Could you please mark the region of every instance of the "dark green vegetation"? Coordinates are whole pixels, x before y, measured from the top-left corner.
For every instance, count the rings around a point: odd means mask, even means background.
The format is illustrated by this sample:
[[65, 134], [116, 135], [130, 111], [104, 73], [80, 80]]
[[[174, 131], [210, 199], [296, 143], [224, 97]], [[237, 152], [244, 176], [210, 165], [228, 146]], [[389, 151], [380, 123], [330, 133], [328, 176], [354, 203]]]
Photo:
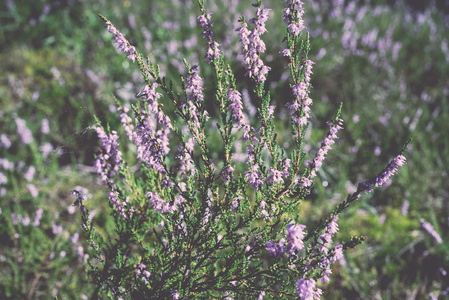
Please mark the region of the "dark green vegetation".
[[[376, 175], [409, 137], [415, 138], [406, 155], [408, 163], [394, 178], [391, 185], [361, 199], [340, 218], [340, 235], [335, 238], [343, 240], [354, 234], [368, 237], [364, 245], [346, 253], [346, 264], [334, 267], [330, 284], [323, 286], [325, 299], [387, 299], [422, 298], [432, 292], [438, 294], [447, 289], [448, 276], [442, 270], [449, 271], [449, 189], [447, 183], [449, 148], [447, 134], [449, 115], [449, 18], [430, 4], [424, 7], [410, 7], [400, 1], [390, 6], [384, 1], [345, 1], [322, 1], [306, 4], [306, 25], [310, 30], [312, 47], [309, 58], [315, 62], [312, 79], [313, 116], [309, 140], [311, 155], [315, 154], [326, 128], [325, 121], [332, 118], [342, 100], [345, 128], [322, 168], [313, 196], [303, 202], [304, 222], [315, 222], [342, 200], [359, 182]], [[121, 105], [135, 101], [134, 95], [143, 85], [136, 66], [125, 61], [123, 54], [117, 54], [97, 14], [101, 13], [113, 22], [133, 44], [161, 66], [167, 77], [179, 83], [179, 72], [184, 73], [182, 56], [192, 63], [206, 64], [202, 59], [204, 44], [194, 18], [199, 14], [196, 3], [188, 4], [183, 1], [43, 1], [3, 1], [0, 5], [0, 102], [0, 133], [12, 141], [9, 149], [2, 138], [0, 149], [0, 171], [8, 179], [0, 187], [0, 298], [15, 299], [58, 297], [62, 299], [89, 296], [94, 290], [87, 282], [86, 264], [81, 263], [78, 246], [85, 246], [83, 234], [77, 242], [73, 237], [79, 230], [79, 215], [68, 210], [74, 199], [68, 193], [77, 186], [87, 188], [92, 196], [87, 203], [97, 229], [112, 232], [106, 195], [92, 166], [98, 143], [91, 126], [95, 124], [94, 115], [110, 123], [112, 128], [119, 128], [119, 118], [110, 107], [118, 101]], [[288, 82], [283, 81], [283, 59], [280, 54], [283, 31], [280, 0], [273, 9], [272, 18], [267, 24], [268, 33], [263, 36], [268, 47], [266, 60], [271, 69], [266, 86], [272, 87], [278, 109], [282, 110], [289, 97]], [[246, 81], [235, 46], [237, 21], [242, 12], [224, 1], [212, 7], [216, 40], [223, 43], [229, 63], [241, 71], [237, 80]], [[17, 118], [25, 120], [34, 140], [27, 144], [23, 143], [18, 134]], [[420, 220], [430, 222], [442, 239], [441, 244], [424, 229]], [[40, 207], [43, 211], [39, 226], [32, 225]], [[45, 118], [49, 123], [49, 134], [42, 133], [41, 124]], [[24, 177], [33, 165], [37, 171], [29, 181]], [[38, 189], [38, 195], [33, 197], [30, 183]], [[278, 128], [287, 128], [287, 117], [285, 124], [278, 124]], [[53, 149], [46, 155], [47, 142]], [[246, 17], [251, 18], [252, 11], [245, 10]]]

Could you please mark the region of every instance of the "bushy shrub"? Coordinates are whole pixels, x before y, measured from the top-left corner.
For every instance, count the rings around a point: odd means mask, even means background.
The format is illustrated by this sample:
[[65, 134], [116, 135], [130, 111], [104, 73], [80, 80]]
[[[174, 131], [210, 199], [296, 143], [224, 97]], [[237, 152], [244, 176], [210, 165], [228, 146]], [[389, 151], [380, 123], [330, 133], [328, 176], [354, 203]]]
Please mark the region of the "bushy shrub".
[[[322, 293], [318, 283], [328, 282], [332, 265], [343, 257], [343, 251], [361, 244], [365, 237], [354, 236], [340, 243], [334, 242], [338, 227], [337, 222], [347, 208], [363, 194], [383, 185], [405, 162], [404, 152], [408, 142], [382, 171], [371, 179], [359, 183], [356, 190], [317, 223], [305, 225], [299, 216], [300, 204], [309, 194], [326, 157], [343, 125], [340, 108], [327, 124], [329, 128], [315, 154], [304, 151], [304, 139], [309, 126], [312, 100], [309, 96], [313, 62], [308, 57], [310, 46], [308, 34], [304, 34], [303, 5], [302, 1], [287, 1], [283, 13], [286, 30], [282, 51], [291, 79], [289, 100], [287, 104], [294, 147], [281, 145], [275, 127], [278, 110], [271, 102], [271, 94], [264, 84], [271, 69], [262, 59], [266, 48], [261, 36], [267, 32], [265, 25], [271, 9], [263, 8], [259, 0], [255, 5], [255, 16], [248, 21], [242, 16], [236, 31], [240, 42], [242, 62], [257, 102], [257, 112], [254, 118], [243, 109], [240, 87], [213, 33], [212, 14], [207, 12], [203, 2], [199, 1], [200, 14], [198, 20], [206, 46], [205, 59], [211, 69], [213, 91], [205, 91], [199, 67], [184, 60], [185, 72], [178, 83], [161, 76], [160, 67], [142, 55], [108, 19], [101, 17], [118, 48], [132, 62], [137, 65], [147, 85], [135, 96], [140, 100], [130, 107], [119, 107], [120, 118], [128, 139], [119, 139], [117, 132], [99, 124], [95, 129], [104, 149], [96, 158], [96, 170], [109, 189], [108, 198], [116, 229], [115, 238], [107, 240], [95, 231], [82, 191], [74, 190], [75, 204], [80, 210], [83, 228], [87, 235], [92, 255], [89, 260], [90, 272], [99, 294], [121, 297], [167, 299], [257, 297], [298, 297], [302, 299], [319, 299]], [[132, 166], [124, 159], [119, 145], [131, 142], [138, 163]]]

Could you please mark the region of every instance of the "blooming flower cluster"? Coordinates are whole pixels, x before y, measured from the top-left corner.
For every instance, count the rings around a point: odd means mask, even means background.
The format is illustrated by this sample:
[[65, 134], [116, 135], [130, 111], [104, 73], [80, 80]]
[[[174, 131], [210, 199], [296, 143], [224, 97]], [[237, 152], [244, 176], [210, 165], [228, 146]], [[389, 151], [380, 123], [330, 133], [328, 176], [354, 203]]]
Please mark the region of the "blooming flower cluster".
[[319, 149], [318, 150], [316, 155], [312, 162], [308, 163], [311, 169], [309, 176], [301, 178], [301, 183], [302, 187], [310, 187], [312, 183], [311, 177], [312, 178], [316, 177], [316, 172], [320, 169], [325, 158], [332, 145], [335, 143], [335, 139], [339, 138], [336, 133], [342, 129], [343, 121], [342, 119], [337, 119], [335, 122], [329, 121], [327, 123], [330, 127], [329, 131], [327, 135], [323, 140]]
[[296, 291], [299, 298], [303, 300], [307, 300], [320, 299], [320, 298], [322, 294], [322, 290], [316, 287], [316, 281], [312, 278], [308, 279], [299, 279], [296, 283]]
[[302, 7], [304, 2], [297, 0], [286, 0], [287, 7], [283, 9], [283, 14], [284, 12], [283, 19], [286, 24], [287, 24], [289, 32], [295, 36], [298, 36], [301, 31], [305, 28], [304, 23], [302, 17], [304, 13], [304, 9]]
[[265, 65], [260, 57], [260, 54], [265, 52], [266, 46], [260, 36], [267, 31], [265, 25], [265, 24], [268, 19], [268, 13], [272, 10], [268, 9], [257, 8], [257, 17], [250, 20], [250, 23], [254, 24], [254, 29], [250, 31], [246, 22], [242, 21], [242, 26], [236, 29], [240, 38], [240, 41], [242, 45], [243, 62], [247, 70], [247, 75], [260, 83], [264, 82], [266, 80], [266, 76], [271, 69], [271, 68]]
[[287, 237], [287, 241], [283, 238], [280, 239], [278, 243], [270, 242], [266, 242], [265, 245], [266, 250], [272, 255], [279, 259], [283, 257], [286, 252], [291, 255], [295, 253], [300, 250], [304, 250], [304, 244], [303, 239], [305, 235], [304, 229], [305, 231], [306, 226], [301, 224], [294, 224], [292, 223], [287, 225], [286, 235]]
[[149, 281], [148, 281], [151, 274], [150, 272], [146, 270], [147, 266], [145, 264], [141, 263], [139, 264], [138, 264], [135, 270], [135, 272], [136, 276], [142, 280], [145, 284], [149, 284]]
[[[136, 58], [136, 51], [135, 47], [131, 45], [127, 39], [126, 39], [124, 34], [120, 32], [108, 21], [106, 21], [106, 27], [105, 27], [113, 36], [112, 40], [118, 44], [118, 49], [123, 52], [127, 54], [127, 58], [131, 60], [133, 62], [135, 62]], [[105, 20], [101, 15], [100, 17], [104, 20]]]
[[200, 132], [201, 123], [206, 122], [209, 118], [207, 111], [200, 111], [204, 97], [203, 94], [203, 79], [199, 75], [199, 68], [196, 64], [190, 68], [189, 72], [186, 76], [186, 87], [185, 87], [188, 98], [188, 102], [181, 105], [188, 117], [192, 128], [194, 132], [194, 136], [198, 139], [203, 138]]
[[148, 204], [152, 205], [155, 210], [156, 211], [160, 213], [167, 213], [172, 212], [176, 210], [178, 205], [182, 203], [183, 199], [184, 198], [180, 197], [175, 198], [175, 200], [174, 205], [170, 205], [170, 203], [165, 201], [159, 197], [160, 196], [155, 193], [151, 191], [146, 194], [150, 199]]
[[379, 187], [386, 183], [390, 177], [396, 173], [399, 166], [403, 166], [405, 163], [406, 159], [403, 155], [399, 155], [392, 160], [384, 171], [376, 177], [375, 182], [375, 187]]
[[230, 101], [229, 108], [231, 111], [232, 118], [236, 121], [238, 125], [238, 129], [242, 128], [248, 124], [244, 114], [243, 111], [243, 107], [242, 100], [240, 92], [232, 88], [230, 88], [227, 93], [227, 97]]
[[207, 48], [206, 55], [205, 57], [206, 61], [210, 63], [214, 61], [214, 59], [217, 60], [220, 58], [221, 52], [219, 49], [219, 44], [213, 40], [213, 33], [211, 29], [213, 27], [213, 23], [211, 21], [211, 13], [204, 15], [200, 15], [198, 18], [199, 24], [203, 27], [203, 31], [202, 34], [204, 39], [205, 37], [207, 44]]
[[122, 154], [120, 150], [118, 150], [118, 136], [116, 131], [112, 131], [108, 136], [105, 131], [103, 127], [96, 127], [95, 129], [103, 146], [105, 150], [105, 153], [100, 153], [97, 157], [95, 164], [96, 170], [100, 177], [103, 182], [108, 183], [108, 181], [112, 181], [112, 179], [115, 175], [119, 173], [120, 167], [122, 163]]

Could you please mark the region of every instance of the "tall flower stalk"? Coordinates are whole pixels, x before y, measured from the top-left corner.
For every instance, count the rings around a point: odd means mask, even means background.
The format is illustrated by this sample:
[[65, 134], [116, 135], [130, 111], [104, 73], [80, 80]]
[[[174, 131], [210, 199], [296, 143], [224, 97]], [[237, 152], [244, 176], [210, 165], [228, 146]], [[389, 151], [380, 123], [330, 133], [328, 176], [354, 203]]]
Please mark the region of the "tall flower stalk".
[[[303, 299], [319, 299], [322, 294], [319, 285], [329, 281], [332, 265], [343, 257], [343, 251], [362, 242], [364, 237], [354, 237], [346, 241], [334, 242], [342, 212], [363, 193], [380, 186], [405, 163], [404, 149], [375, 179], [360, 183], [358, 189], [318, 223], [306, 226], [298, 216], [299, 204], [311, 191], [316, 176], [342, 129], [341, 106], [332, 120], [328, 122], [329, 129], [315, 155], [303, 151], [303, 139], [309, 123], [312, 101], [309, 97], [313, 62], [308, 57], [310, 44], [308, 35], [304, 38], [303, 5], [302, 1], [287, 1], [283, 14], [286, 25], [285, 49], [281, 51], [287, 58], [291, 77], [291, 101], [286, 105], [291, 111], [291, 126], [297, 149], [290, 153], [279, 144], [274, 123], [276, 109], [264, 84], [271, 69], [262, 61], [266, 47], [262, 39], [271, 10], [262, 7], [259, 0], [255, 5], [255, 16], [247, 23], [243, 16], [236, 31], [241, 47], [242, 61], [259, 102], [257, 122], [251, 123], [246, 116], [238, 84], [213, 34], [212, 14], [206, 12], [203, 1], [199, 0], [200, 15], [197, 19], [205, 41], [205, 60], [213, 70], [214, 93], [205, 93], [204, 79], [197, 64], [191, 65], [185, 60], [186, 71], [180, 79], [184, 94], [173, 91], [174, 83], [161, 76], [159, 67], [143, 57], [105, 17], [100, 16], [121, 51], [139, 67], [145, 82], [132, 111], [119, 107], [121, 123], [128, 138], [122, 140], [133, 143], [138, 164], [131, 169], [121, 155], [117, 132], [104, 129], [100, 123], [96, 129], [104, 149], [96, 158], [97, 172], [109, 188], [109, 202], [116, 225], [117, 238], [102, 243], [92, 224], [82, 196], [75, 191], [75, 205], [80, 208], [82, 220], [95, 261], [90, 259], [91, 274], [98, 287], [96, 293], [118, 297], [166, 299], [232, 299], [243, 296], [260, 299], [267, 295], [277, 298], [292, 297]], [[218, 112], [218, 128], [221, 138], [221, 153], [212, 153], [211, 144], [219, 142], [210, 138], [211, 119], [205, 103], [214, 104]], [[235, 141], [239, 138], [246, 148], [246, 162], [240, 165], [233, 160]], [[174, 114], [164, 110], [169, 102], [175, 109]], [[312, 161], [305, 165], [307, 157]]]

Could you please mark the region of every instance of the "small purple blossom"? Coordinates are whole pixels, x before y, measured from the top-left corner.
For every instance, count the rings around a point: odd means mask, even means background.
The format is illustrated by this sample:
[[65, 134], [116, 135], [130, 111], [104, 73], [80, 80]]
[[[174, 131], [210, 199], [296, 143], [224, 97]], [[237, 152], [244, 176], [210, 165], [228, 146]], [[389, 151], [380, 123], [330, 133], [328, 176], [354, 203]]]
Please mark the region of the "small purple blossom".
[[158, 131], [154, 120], [148, 117], [143, 120], [141, 124], [137, 125], [136, 129], [133, 134], [134, 138], [134, 142], [137, 147], [137, 158], [146, 163], [147, 167], [163, 175], [164, 186], [169, 186], [173, 184], [168, 180], [164, 163], [164, 157], [169, 153], [170, 149], [168, 146], [169, 138], [168, 140], [169, 129], [165, 128]]
[[301, 224], [288, 224], [287, 226], [287, 230], [286, 234], [288, 239], [287, 252], [291, 254], [295, 252], [296, 251], [305, 249], [304, 248], [304, 244], [303, 239], [305, 236], [304, 228], [305, 230], [306, 226]]
[[[177, 210], [178, 208], [176, 204], [172, 205], [168, 202], [161, 199], [157, 193], [150, 191], [151, 192], [147, 192], [146, 196], [148, 196], [150, 200], [149, 199], [149, 204], [159, 213], [163, 214], [164, 213], [169, 213]], [[182, 203], [183, 199], [184, 198], [178, 198], [178, 204]]]
[[422, 226], [437, 242], [437, 243], [441, 244], [443, 242], [441, 237], [435, 230], [432, 224], [428, 222], [423, 219], [420, 219]]
[[339, 260], [343, 259], [343, 246], [344, 245], [340, 244], [334, 247], [334, 253], [332, 257], [332, 262], [334, 263]]
[[135, 271], [136, 277], [141, 279], [145, 284], [149, 284], [149, 278], [151, 275], [151, 273], [145, 269], [147, 268], [145, 264], [141, 263], [136, 267]]
[[108, 180], [112, 182], [114, 175], [118, 173], [122, 164], [122, 160], [121, 153], [118, 149], [118, 136], [116, 131], [112, 131], [109, 135], [105, 132], [104, 128], [99, 126], [95, 128], [95, 132], [96, 131], [105, 150], [105, 153], [100, 153], [97, 157], [95, 164], [96, 170], [100, 177], [103, 182], [108, 183]]
[[232, 202], [231, 203], [231, 209], [234, 211], [232, 212], [236, 212], [240, 204], [240, 200], [241, 200], [245, 199], [241, 196], [237, 196], [239, 197], [234, 198]]
[[227, 93], [227, 97], [230, 101], [229, 107], [231, 111], [232, 118], [236, 121], [238, 125], [238, 129], [240, 129], [244, 127], [247, 123], [245, 116], [243, 113], [243, 108], [241, 94], [236, 90], [232, 88], [230, 88]]
[[320, 235], [320, 239], [322, 244], [328, 243], [332, 243], [332, 238], [338, 231], [338, 226], [337, 222], [338, 220], [338, 216], [332, 216], [330, 220], [327, 225], [324, 233]]
[[317, 288], [315, 280], [312, 278], [308, 279], [299, 279], [296, 283], [296, 292], [300, 299], [304, 300], [308, 300], [319, 299], [322, 293], [321, 289]]
[[303, 5], [303, 1], [293, 0], [286, 0], [287, 7], [283, 9], [283, 14], [284, 12], [283, 19], [285, 24], [287, 24], [290, 33], [296, 36], [305, 28], [302, 17], [304, 13]]
[[173, 298], [173, 300], [178, 300], [180, 295], [179, 296], [179, 292], [177, 291], [172, 291], [171, 294]]
[[313, 162], [310, 163], [311, 168], [313, 168], [315, 172], [314, 173], [320, 169], [325, 158], [325, 157], [333, 144], [335, 143], [335, 139], [337, 138], [337, 132], [342, 129], [343, 121], [342, 119], [339, 119], [335, 122], [328, 121], [327, 123], [330, 127], [329, 131], [327, 135], [323, 141], [322, 140], [321, 146], [318, 150]]
[[202, 117], [200, 116], [200, 112], [201, 102], [203, 102], [204, 98], [202, 91], [204, 90], [203, 85], [203, 79], [198, 75], [199, 69], [198, 65], [193, 65], [190, 69], [186, 76], [186, 80], [185, 81], [186, 85], [185, 87], [188, 98], [187, 104], [183, 102], [181, 105], [190, 122], [191, 129], [198, 138], [201, 134], [200, 132], [201, 122], [206, 122], [209, 118], [207, 111], [202, 111]]
[[284, 182], [282, 176], [283, 178], [283, 172], [272, 168], [268, 169], [269, 175], [267, 178], [267, 182], [269, 182], [277, 184], [281, 184]]
[[374, 187], [379, 187], [386, 183], [390, 177], [396, 173], [399, 166], [403, 166], [405, 164], [406, 158], [402, 155], [398, 155], [398, 156], [394, 158], [382, 172], [376, 177]]
[[286, 243], [285, 239], [283, 239], [281, 238], [278, 243], [270, 242], [266, 242], [265, 245], [266, 250], [273, 256], [274, 256], [279, 259], [283, 257], [285, 252], [285, 243]]
[[36, 172], [36, 168], [34, 166], [30, 166], [24, 175], [24, 177], [28, 182], [32, 181], [34, 176]]
[[63, 228], [62, 225], [59, 225], [54, 222], [52, 222], [52, 233], [55, 235], [57, 235], [63, 232]]
[[312, 185], [313, 181], [311, 179], [304, 177], [302, 178], [301, 178], [300, 182], [302, 187], [305, 188], [310, 187]]
[[192, 103], [201, 102], [204, 100], [202, 92], [204, 90], [203, 85], [203, 79], [198, 75], [199, 69], [198, 65], [195, 65], [190, 68], [189, 72], [186, 76], [186, 87], [188, 98]]
[[[175, 157], [180, 161], [179, 174], [184, 177], [185, 177], [189, 175], [193, 175], [196, 173], [196, 169], [193, 163], [193, 161], [190, 155], [190, 152], [193, 151], [193, 147], [191, 150], [187, 150], [188, 146], [187, 147], [188, 142], [186, 142], [186, 147], [178, 146], [178, 148], [179, 154]], [[189, 139], [189, 141], [191, 140], [193, 139]], [[226, 173], [225, 175], [222, 176], [226, 176]]]
[[113, 41], [118, 44], [118, 49], [123, 52], [127, 54], [127, 58], [131, 60], [133, 62], [135, 62], [137, 53], [135, 47], [131, 45], [125, 37], [125, 35], [120, 32], [114, 27], [110, 21], [106, 21], [106, 27], [105, 27], [113, 36]]
[[223, 170], [220, 174], [220, 175], [224, 180], [226, 182], [230, 182], [232, 174], [234, 170], [234, 168], [230, 165], [224, 169]]
[[50, 133], [49, 120], [47, 119], [43, 119], [41, 122], [41, 129], [40, 129], [43, 134], [48, 135]]
[[15, 120], [17, 127], [17, 132], [23, 144], [30, 144], [33, 140], [33, 138], [31, 130], [27, 127], [26, 122], [26, 121], [17, 117], [16, 116]]
[[199, 24], [203, 27], [203, 31], [202, 34], [204, 39], [205, 37], [207, 44], [207, 48], [205, 57], [208, 63], [210, 63], [214, 61], [219, 59], [221, 55], [221, 51], [219, 49], [219, 44], [213, 40], [213, 33], [211, 29], [213, 27], [213, 23], [211, 21], [211, 13], [204, 15], [200, 15], [198, 18]]
[[37, 211], [36, 209], [36, 214], [32, 224], [32, 226], [36, 227], [40, 225], [40, 221], [42, 217], [43, 211], [42, 207], [41, 209], [40, 207]]
[[250, 23], [254, 24], [254, 30], [249, 31], [245, 22], [242, 22], [242, 26], [236, 29], [240, 38], [240, 42], [242, 46], [243, 61], [244, 65], [247, 70], [247, 75], [251, 78], [260, 83], [266, 81], [266, 76], [271, 69], [270, 67], [265, 66], [259, 55], [265, 52], [266, 48], [265, 43], [260, 39], [260, 35], [266, 32], [265, 23], [268, 19], [268, 14], [271, 10], [258, 8], [256, 13], [257, 17], [250, 20]]
[[0, 185], [3, 185], [7, 183], [8, 181], [8, 179], [4, 173], [0, 171]]
[[292, 86], [292, 93], [294, 97], [293, 101], [286, 104], [286, 107], [293, 110], [291, 118], [296, 123], [301, 126], [306, 125], [310, 116], [311, 109], [310, 108], [313, 102], [311, 98], [308, 97], [310, 85], [310, 76], [312, 73], [311, 69], [314, 63], [310, 60], [306, 60], [302, 68], [304, 76], [304, 80]]
[[258, 165], [253, 165], [251, 171], [245, 171], [244, 174], [245, 178], [246, 178], [251, 186], [254, 190], [258, 190], [260, 185], [261, 185], [264, 183], [263, 179], [258, 171]]
[[39, 191], [37, 187], [33, 184], [27, 184], [26, 187], [32, 197], [35, 198], [39, 195]]
[[132, 209], [127, 209], [127, 202], [121, 200], [119, 195], [117, 191], [112, 190], [108, 192], [109, 200], [114, 206], [115, 207], [115, 211], [120, 215], [122, 219], [126, 219], [128, 213], [132, 215], [135, 211]]
[[22, 225], [26, 227], [27, 226], [29, 225], [31, 221], [28, 215], [25, 215], [25, 217], [23, 217], [21, 221]]
[[12, 143], [11, 142], [7, 135], [3, 133], [0, 136], [0, 145], [6, 149], [9, 149], [10, 148]]

